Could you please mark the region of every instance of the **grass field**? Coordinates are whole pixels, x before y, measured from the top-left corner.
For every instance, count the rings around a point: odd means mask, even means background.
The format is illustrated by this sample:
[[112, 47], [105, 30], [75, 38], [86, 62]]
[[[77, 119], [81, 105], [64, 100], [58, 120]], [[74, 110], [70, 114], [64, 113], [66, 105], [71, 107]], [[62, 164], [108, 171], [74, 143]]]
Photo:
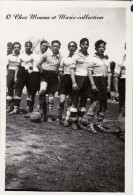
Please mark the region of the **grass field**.
[[[44, 191], [88, 192], [124, 192], [124, 155], [125, 145], [116, 135], [104, 133], [92, 134], [84, 130], [72, 130], [70, 127], [66, 128], [62, 126], [57, 126], [56, 122], [50, 123], [43, 122], [38, 124], [36, 123], [31, 123], [29, 119], [25, 119], [23, 113], [18, 115], [12, 116], [7, 115], [6, 142], [6, 171], [5, 190]], [[118, 104], [114, 103], [109, 103], [107, 112], [106, 123], [110, 128], [114, 129], [118, 128], [116, 119], [118, 114]], [[21, 108], [24, 109], [26, 108], [25, 94], [22, 98]], [[53, 112], [56, 113], [57, 107], [56, 107]], [[58, 104], [58, 99], [56, 99], [56, 104]]]

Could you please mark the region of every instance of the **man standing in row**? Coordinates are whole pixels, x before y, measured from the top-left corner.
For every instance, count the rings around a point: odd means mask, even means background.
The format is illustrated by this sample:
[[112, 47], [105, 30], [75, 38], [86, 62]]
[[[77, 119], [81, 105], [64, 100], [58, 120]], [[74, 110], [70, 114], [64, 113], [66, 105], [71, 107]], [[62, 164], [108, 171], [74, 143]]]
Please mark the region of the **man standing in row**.
[[[52, 52], [48, 54], [48, 53], [43, 54], [40, 60], [37, 65], [37, 69], [38, 67], [40, 74], [41, 72], [41, 82], [40, 86], [39, 99], [40, 111], [43, 115], [45, 121], [52, 122], [52, 110], [54, 102], [54, 96], [55, 94], [58, 90], [59, 81], [58, 78], [58, 72], [60, 64], [62, 57], [59, 51], [61, 44], [58, 40], [54, 40], [51, 44], [51, 48]], [[48, 104], [46, 104], [46, 94], [48, 94], [49, 95], [48, 100]], [[47, 114], [48, 116], [48, 121], [47, 118]]]
[[30, 56], [32, 53], [32, 43], [29, 41], [28, 40], [25, 44], [25, 53], [21, 53], [19, 57], [21, 61], [21, 65], [19, 71], [17, 75], [17, 82], [15, 92], [14, 104], [14, 108], [12, 112], [10, 112], [10, 115], [18, 114], [19, 113], [19, 109], [20, 105], [21, 97], [24, 86], [26, 86], [27, 90], [28, 97], [27, 98], [27, 110], [29, 110], [30, 92], [29, 94], [30, 88], [29, 90], [30, 78], [30, 72], [28, 64], [30, 57]]
[[31, 75], [29, 87], [30, 91], [29, 94], [30, 92], [29, 105], [29, 112], [24, 116], [27, 118], [29, 118], [31, 114], [32, 110], [33, 111], [35, 96], [38, 90], [39, 93], [40, 87], [40, 82], [41, 76], [39, 71], [37, 67], [37, 64], [41, 58], [44, 53], [48, 50], [49, 44], [46, 40], [42, 40], [40, 43], [40, 51], [39, 51], [35, 53], [31, 54], [30, 59], [29, 58], [30, 62], [28, 63], [30, 70], [31, 68]]
[[7, 97], [6, 99], [8, 100], [6, 101], [7, 103], [7, 110], [5, 111], [10, 112], [12, 111], [12, 105], [11, 107], [13, 100], [14, 92], [17, 79], [17, 76], [21, 63], [20, 55], [21, 45], [19, 42], [15, 42], [12, 47], [13, 47], [13, 50], [11, 55], [10, 53], [7, 57], [7, 68], [8, 66], [7, 75], [7, 90], [8, 88]]
[[89, 63], [89, 58], [90, 58], [88, 53], [89, 41], [87, 38], [84, 38], [80, 40], [80, 51], [72, 56], [72, 63], [70, 67], [70, 70], [72, 82], [72, 88], [73, 92], [72, 101], [72, 106], [70, 110], [70, 114], [72, 122], [72, 128], [76, 130], [79, 126], [79, 128], [83, 128], [82, 124], [81, 123], [82, 118], [86, 110], [85, 108], [87, 99], [87, 91], [88, 85], [89, 79], [88, 81], [87, 71]]

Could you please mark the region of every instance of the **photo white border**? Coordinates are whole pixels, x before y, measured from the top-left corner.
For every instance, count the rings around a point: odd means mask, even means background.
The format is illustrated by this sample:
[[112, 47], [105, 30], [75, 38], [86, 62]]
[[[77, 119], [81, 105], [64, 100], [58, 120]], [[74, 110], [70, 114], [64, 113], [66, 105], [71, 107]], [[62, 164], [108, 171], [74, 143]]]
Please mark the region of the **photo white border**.
[[[132, 142], [133, 138], [132, 133], [132, 119], [133, 119], [132, 115], [133, 107], [132, 103], [133, 97], [133, 87], [132, 85], [133, 81], [132, 76], [133, 68], [133, 54], [132, 50], [133, 46], [133, 39], [132, 41], [133, 33], [133, 12], [131, 12], [130, 8], [133, 3], [132, 1], [114, 1], [107, 2], [103, 1], [99, 2], [93, 1], [95, 2], [85, 1], [84, 2], [78, 1], [60, 1], [58, 7], [64, 6], [69, 7], [69, 6], [74, 7], [81, 7], [79, 6], [85, 7], [87, 6], [100, 8], [101, 7], [109, 8], [110, 7], [115, 7], [113, 8], [119, 7], [125, 7], [126, 9], [126, 27], [127, 57], [127, 68], [126, 91], [126, 130], [125, 153], [125, 193], [118, 193], [117, 194], [118, 195], [120, 194], [131, 195], [133, 194], [132, 177], [132, 169], [133, 165], [132, 156]], [[3, 75], [3, 70], [4, 62], [2, 57], [1, 57], [0, 68], [0, 194], [2, 195], [7, 194], [16, 195], [14, 194], [20, 195], [27, 194], [29, 195], [35, 193], [40, 194], [38, 193], [45, 194], [71, 194], [75, 193], [80, 195], [89, 194], [97, 195], [98, 194], [104, 194], [101, 192], [96, 193], [94, 192], [82, 192], [84, 193], [78, 192], [44, 192], [22, 191], [5, 191], [5, 142], [6, 136], [5, 138], [6, 128], [6, 114], [5, 110], [6, 106], [6, 77], [4, 73]], [[18, 1], [11, 2], [13, 1], [1, 1], [0, 4], [0, 24], [2, 33], [1, 34], [1, 38], [2, 42], [0, 47], [1, 55], [2, 56], [6, 54], [3, 53], [6, 51], [6, 46], [4, 42], [4, 23], [3, 19], [5, 10], [10, 6], [15, 5], [20, 5], [21, 2], [22, 6], [26, 5], [24, 4], [30, 4], [31, 2], [22, 1], [16, 2]], [[32, 4], [38, 3], [41, 4], [46, 3], [48, 6], [53, 5], [57, 6], [58, 1], [49, 1], [51, 2], [43, 1], [32, 1]], [[110, 192], [112, 193], [104, 193], [108, 195], [116, 194], [116, 193]]]

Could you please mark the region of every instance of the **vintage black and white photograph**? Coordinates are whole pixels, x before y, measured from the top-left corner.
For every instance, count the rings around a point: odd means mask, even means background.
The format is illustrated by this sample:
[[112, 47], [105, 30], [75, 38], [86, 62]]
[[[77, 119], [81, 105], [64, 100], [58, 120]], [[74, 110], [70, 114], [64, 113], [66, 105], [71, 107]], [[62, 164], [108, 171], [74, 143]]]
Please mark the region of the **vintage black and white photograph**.
[[[4, 61], [1, 88], [4, 92], [0, 103], [5, 105], [4, 117], [5, 124], [2, 128], [5, 132], [5, 140], [4, 191], [9, 192], [13, 191], [44, 192], [107, 192], [122, 193], [126, 192], [125, 184], [126, 182], [125, 176], [126, 168], [125, 160], [126, 140], [126, 132], [125, 121], [127, 121], [127, 113], [126, 109], [127, 101], [126, 97], [127, 63], [127, 54], [128, 46], [126, 37], [127, 29], [127, 24], [126, 19], [127, 9], [126, 4], [108, 5], [95, 6], [87, 2], [48, 2], [25, 1], [21, 2], [6, 2], [2, 12], [3, 32], [2, 37], [4, 45]], [[129, 134], [132, 129], [128, 128]]]

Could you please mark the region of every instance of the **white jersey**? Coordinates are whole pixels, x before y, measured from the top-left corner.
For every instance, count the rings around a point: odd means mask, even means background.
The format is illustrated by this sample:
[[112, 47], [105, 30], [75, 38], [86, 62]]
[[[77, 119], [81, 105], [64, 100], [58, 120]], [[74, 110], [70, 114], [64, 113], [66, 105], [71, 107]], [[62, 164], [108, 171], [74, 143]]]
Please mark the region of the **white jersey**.
[[31, 54], [30, 59], [31, 64], [32, 63], [34, 73], [35, 72], [39, 72], [38, 67], [37, 69], [37, 64], [41, 58], [43, 54], [40, 52], [35, 53]]
[[73, 61], [72, 60], [72, 56], [66, 55], [68, 56], [63, 57], [60, 64], [59, 71], [62, 71], [64, 75], [66, 74], [70, 74], [70, 66], [71, 66]]
[[114, 76], [116, 76], [122, 78], [126, 78], [126, 55], [123, 56], [123, 61], [120, 63], [116, 63], [115, 67]]
[[11, 54], [7, 56], [7, 61], [8, 69], [17, 70], [15, 69], [21, 65], [21, 62], [20, 55], [17, 55], [14, 53]]
[[28, 69], [29, 68], [28, 63], [30, 62], [30, 58], [32, 54], [29, 55], [25, 53], [21, 53], [20, 56], [21, 62], [21, 66], [25, 68], [26, 69]]
[[74, 54], [72, 58], [72, 63], [70, 67], [71, 69], [75, 69], [75, 75], [82, 76], [87, 76], [87, 70], [89, 65], [89, 61], [90, 59], [89, 54], [85, 56], [86, 55], [83, 55], [79, 50], [79, 52]]
[[90, 60], [89, 64], [88, 71], [92, 71], [93, 76], [101, 76], [105, 77], [109, 75], [111, 75], [110, 62], [109, 60], [104, 58], [102, 59], [97, 55], [95, 54]]

